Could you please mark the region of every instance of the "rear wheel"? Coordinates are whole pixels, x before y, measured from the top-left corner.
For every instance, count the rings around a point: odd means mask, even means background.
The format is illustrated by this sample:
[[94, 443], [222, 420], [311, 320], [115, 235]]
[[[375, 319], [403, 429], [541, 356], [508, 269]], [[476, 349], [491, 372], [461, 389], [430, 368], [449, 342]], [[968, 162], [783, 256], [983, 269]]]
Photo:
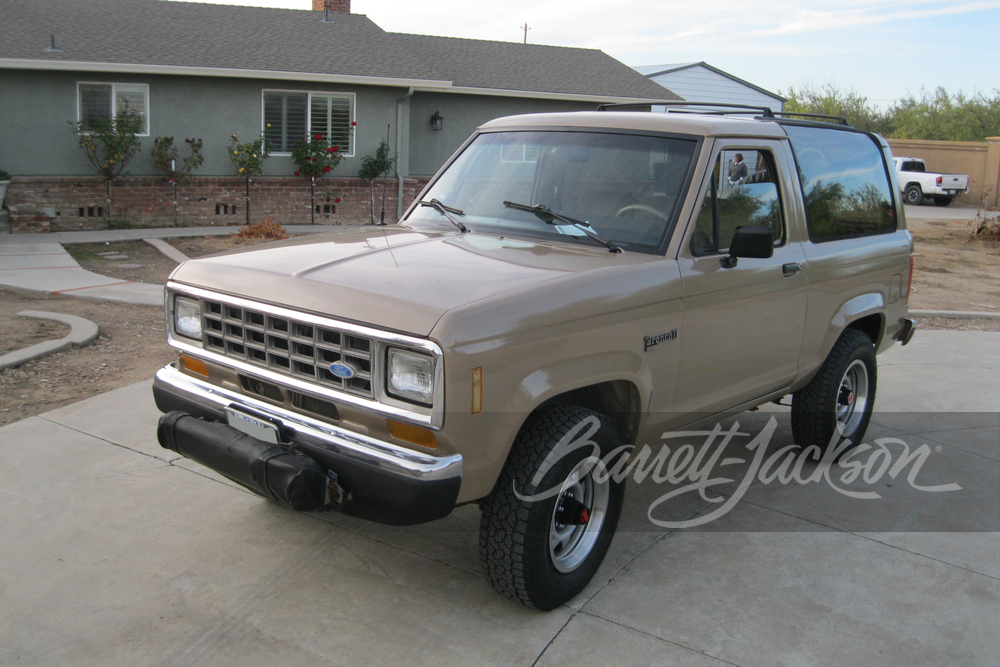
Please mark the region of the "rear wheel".
[[852, 443], [844, 452], [860, 443], [870, 422], [875, 397], [877, 370], [873, 341], [865, 334], [853, 328], [843, 332], [812, 381], [793, 395], [792, 408], [792, 426], [795, 442], [803, 447], [816, 446], [822, 451], [848, 440]]
[[557, 406], [532, 415], [521, 430], [492, 493], [483, 501], [480, 529], [480, 560], [486, 575], [497, 592], [530, 607], [548, 611], [573, 598], [591, 581], [609, 548], [620, 515], [624, 494], [624, 481], [616, 482], [607, 474], [619, 457], [627, 455], [619, 434], [608, 418], [576, 406]]
[[936, 206], [948, 206], [952, 201], [952, 197], [942, 196], [935, 196], [933, 200]]
[[904, 190], [904, 198], [907, 204], [914, 205], [919, 205], [923, 199], [923, 194], [919, 185], [911, 184]]

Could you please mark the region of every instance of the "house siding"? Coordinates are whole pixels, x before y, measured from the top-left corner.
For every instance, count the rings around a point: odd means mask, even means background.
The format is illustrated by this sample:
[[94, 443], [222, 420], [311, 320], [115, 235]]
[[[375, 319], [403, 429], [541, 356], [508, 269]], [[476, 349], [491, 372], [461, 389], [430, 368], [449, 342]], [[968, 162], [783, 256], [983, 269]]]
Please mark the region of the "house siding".
[[[38, 176], [58, 175], [82, 176], [94, 173], [78, 143], [72, 126], [77, 120], [77, 83], [81, 81], [117, 83], [140, 83], [149, 85], [149, 137], [140, 137], [141, 151], [129, 164], [127, 170], [132, 175], [159, 175], [153, 164], [150, 151], [157, 136], [173, 136], [182, 158], [187, 154], [183, 138], [202, 138], [204, 162], [194, 173], [201, 176], [227, 176], [234, 172], [226, 150], [231, 135], [236, 133], [242, 141], [252, 141], [259, 135], [262, 125], [262, 91], [271, 89], [355, 93], [356, 100], [355, 154], [337, 166], [336, 175], [352, 175], [358, 172], [361, 157], [374, 151], [384, 137], [387, 124], [395, 125], [395, 101], [405, 89], [388, 87], [317, 84], [278, 80], [238, 79], [175, 76], [107, 74], [91, 72], [44, 72], [20, 70], [0, 70], [0, 116], [7, 121], [0, 125], [0, 161], [15, 175]], [[289, 156], [273, 156], [264, 163], [267, 175], [291, 175], [296, 167]]]
[[781, 110], [784, 104], [778, 99], [700, 66], [695, 66], [651, 77], [652, 80], [690, 101], [696, 101], [767, 106], [776, 111]]
[[[418, 92], [410, 99], [410, 114], [409, 175], [414, 176], [432, 176], [478, 127], [492, 119], [516, 114], [594, 110], [597, 104], [588, 102], [577, 102], [492, 96]], [[442, 131], [431, 130], [430, 119], [436, 110], [444, 117]]]

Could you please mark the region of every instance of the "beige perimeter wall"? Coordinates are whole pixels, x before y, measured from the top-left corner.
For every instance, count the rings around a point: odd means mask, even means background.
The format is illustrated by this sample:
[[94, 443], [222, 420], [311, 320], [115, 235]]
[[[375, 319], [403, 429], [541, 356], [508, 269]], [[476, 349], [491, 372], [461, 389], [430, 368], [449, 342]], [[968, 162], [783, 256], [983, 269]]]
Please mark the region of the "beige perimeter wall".
[[967, 174], [969, 178], [969, 192], [956, 200], [960, 205], [997, 207], [1000, 188], [1000, 137], [989, 137], [986, 142], [956, 142], [921, 140], [888, 139], [893, 155], [897, 157], [910, 157], [921, 158], [926, 162], [927, 170], [940, 173], [950, 173]]

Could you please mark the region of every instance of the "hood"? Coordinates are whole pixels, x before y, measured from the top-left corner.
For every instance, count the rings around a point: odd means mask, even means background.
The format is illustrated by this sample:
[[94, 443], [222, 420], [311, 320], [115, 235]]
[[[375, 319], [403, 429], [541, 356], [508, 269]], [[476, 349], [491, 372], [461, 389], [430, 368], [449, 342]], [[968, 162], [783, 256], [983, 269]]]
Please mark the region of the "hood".
[[505, 238], [475, 233], [422, 231], [396, 226], [384, 228], [368, 227], [354, 231], [320, 234], [184, 262], [174, 271], [170, 280], [193, 286], [394, 331], [427, 337], [440, 318], [451, 309], [575, 273], [620, 263], [625, 255], [609, 253], [600, 247], [574, 247], [564, 243]]

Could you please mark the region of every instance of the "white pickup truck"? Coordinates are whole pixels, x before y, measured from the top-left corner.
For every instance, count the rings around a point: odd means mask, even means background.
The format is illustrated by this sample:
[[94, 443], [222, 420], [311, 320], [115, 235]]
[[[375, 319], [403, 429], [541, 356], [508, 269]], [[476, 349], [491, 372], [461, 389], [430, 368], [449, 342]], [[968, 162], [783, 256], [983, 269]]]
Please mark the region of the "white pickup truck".
[[954, 198], [968, 191], [968, 175], [944, 174], [927, 172], [923, 159], [908, 157], [894, 157], [894, 161], [900, 189], [906, 203], [912, 205], [917, 205], [923, 202], [925, 198], [932, 199], [935, 204], [941, 206], [948, 206]]

